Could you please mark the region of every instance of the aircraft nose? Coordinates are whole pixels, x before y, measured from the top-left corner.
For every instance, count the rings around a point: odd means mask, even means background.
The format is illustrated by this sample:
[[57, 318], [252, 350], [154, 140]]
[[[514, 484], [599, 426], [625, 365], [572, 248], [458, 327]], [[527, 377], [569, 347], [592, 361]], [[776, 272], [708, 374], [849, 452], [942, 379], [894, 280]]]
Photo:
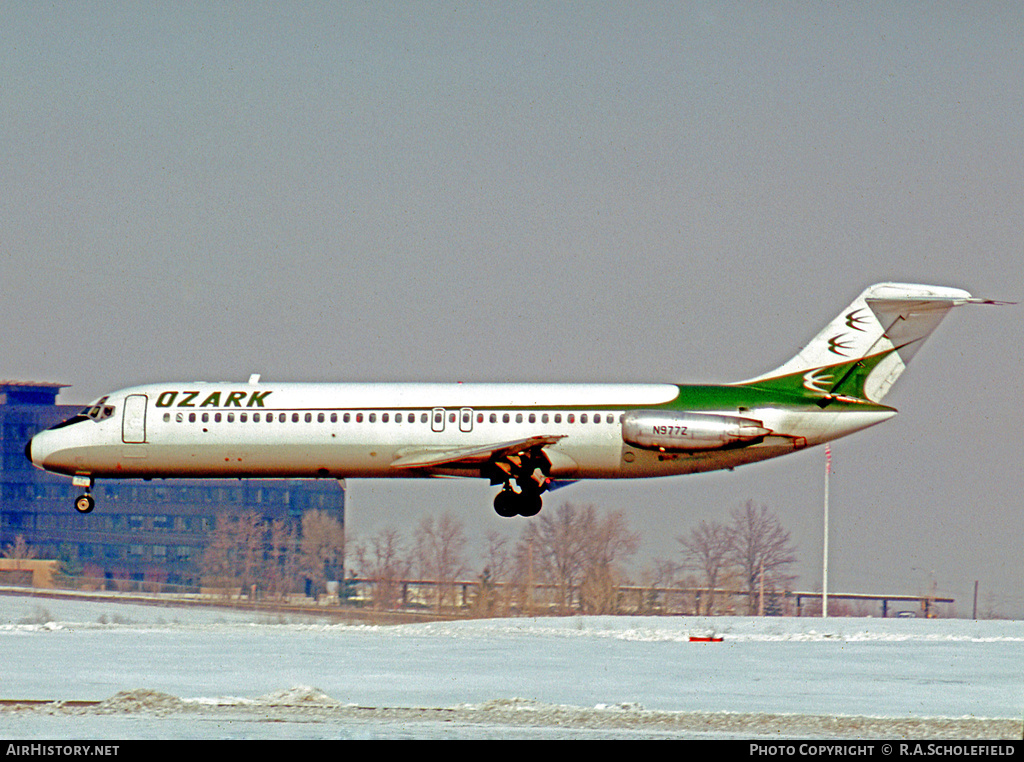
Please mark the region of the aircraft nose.
[[32, 444], [32, 439], [30, 438], [26, 444], [25, 449], [25, 454], [30, 463], [34, 463], [31, 450]]

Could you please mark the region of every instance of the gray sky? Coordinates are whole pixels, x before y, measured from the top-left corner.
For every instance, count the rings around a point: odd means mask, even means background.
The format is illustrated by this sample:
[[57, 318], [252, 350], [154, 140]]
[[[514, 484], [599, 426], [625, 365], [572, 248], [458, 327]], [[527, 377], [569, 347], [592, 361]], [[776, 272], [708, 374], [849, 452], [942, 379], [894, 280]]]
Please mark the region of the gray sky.
[[[1024, 7], [1019, 3], [367, 3], [8, 3], [3, 4], [0, 55], [0, 255], [3, 267], [4, 378], [71, 383], [61, 402], [80, 403], [118, 387], [158, 380], [241, 380], [258, 371], [265, 380], [730, 381], [749, 377], [783, 363], [871, 282], [901, 280], [967, 288], [977, 295], [1017, 301], [1024, 299], [1024, 45]], [[969, 615], [975, 579], [985, 608], [1024, 616], [1020, 463], [1024, 422], [1019, 399], [1023, 307], [975, 308], [952, 312], [887, 399], [902, 415], [833, 446], [831, 591], [923, 593], [934, 583]], [[799, 543], [801, 586], [820, 590], [823, 451], [818, 449], [724, 473], [638, 482], [582, 483], [551, 497], [625, 510], [644, 538], [644, 557], [677, 555], [675, 536], [752, 499], [776, 510]], [[364, 536], [390, 524], [408, 531], [426, 513], [455, 512], [475, 539], [494, 528], [520, 526], [494, 516], [484, 483], [349, 482], [349, 528]]]

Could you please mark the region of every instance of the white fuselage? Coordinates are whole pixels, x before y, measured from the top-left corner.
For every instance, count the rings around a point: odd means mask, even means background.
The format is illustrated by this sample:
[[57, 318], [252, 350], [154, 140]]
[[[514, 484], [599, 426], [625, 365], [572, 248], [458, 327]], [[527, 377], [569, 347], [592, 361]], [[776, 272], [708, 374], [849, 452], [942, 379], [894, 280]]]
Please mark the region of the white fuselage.
[[[133, 387], [106, 396], [89, 407], [109, 411], [108, 415], [83, 416], [34, 436], [26, 453], [35, 465], [51, 471], [94, 478], [250, 477], [277, 478], [367, 478], [453, 475], [481, 476], [490, 450], [497, 445], [540, 437], [552, 440], [544, 448], [551, 479], [633, 478], [707, 471], [765, 459], [835, 438], [878, 423], [894, 414], [891, 410], [828, 412], [809, 405], [752, 404], [741, 408], [744, 418], [757, 419], [772, 434], [747, 447], [678, 452], [633, 447], [623, 440], [624, 413], [670, 406], [686, 388], [671, 384], [333, 384], [174, 383]], [[737, 407], [704, 407], [705, 412], [737, 416]]]

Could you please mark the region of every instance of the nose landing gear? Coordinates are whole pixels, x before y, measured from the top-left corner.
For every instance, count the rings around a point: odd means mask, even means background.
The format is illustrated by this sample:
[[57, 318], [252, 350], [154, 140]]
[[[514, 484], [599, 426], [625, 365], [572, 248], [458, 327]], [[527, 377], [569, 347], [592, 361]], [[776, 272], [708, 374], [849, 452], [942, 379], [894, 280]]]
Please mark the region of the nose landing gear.
[[92, 477], [88, 475], [76, 475], [73, 479], [72, 484], [77, 487], [84, 487], [86, 491], [75, 499], [74, 507], [79, 513], [84, 514], [90, 513], [95, 508], [95, 501], [91, 494], [91, 488], [93, 487], [94, 481]]

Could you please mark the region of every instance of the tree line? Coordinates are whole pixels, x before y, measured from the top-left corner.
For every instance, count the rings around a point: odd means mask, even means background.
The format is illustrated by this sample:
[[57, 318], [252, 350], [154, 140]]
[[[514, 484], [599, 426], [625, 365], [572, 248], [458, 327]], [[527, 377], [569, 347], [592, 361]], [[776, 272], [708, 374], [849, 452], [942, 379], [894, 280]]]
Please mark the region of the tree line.
[[[788, 532], [768, 507], [750, 502], [729, 512], [728, 522], [704, 521], [676, 538], [679, 549], [674, 559], [655, 559], [637, 574], [630, 566], [640, 547], [640, 535], [632, 529], [623, 510], [602, 511], [590, 504], [566, 502], [521, 525], [518, 537], [497, 531], [488, 533], [474, 565], [464, 523], [448, 512], [423, 517], [408, 536], [392, 526], [367, 537], [348, 540], [338, 519], [323, 511], [307, 511], [299, 521], [269, 520], [258, 511], [245, 509], [219, 513], [199, 564], [204, 587], [266, 598], [281, 598], [296, 594], [316, 597], [328, 591], [329, 583], [337, 582], [341, 598], [353, 599], [357, 579], [360, 602], [378, 609], [396, 609], [410, 604], [410, 582], [417, 584], [417, 603], [440, 611], [470, 608], [481, 616], [499, 616], [514, 613], [616, 613], [626, 610], [652, 612], [658, 610], [657, 590], [685, 591], [684, 613], [772, 613], [778, 594], [790, 589], [795, 578], [788, 572], [798, 560]], [[6, 557], [31, 558], [33, 551], [21, 537], [0, 551]], [[650, 591], [644, 599], [638, 591]]]
[[[392, 609], [408, 604], [409, 580], [426, 581], [426, 603], [439, 610], [469, 606], [479, 615], [498, 616], [510, 613], [617, 613], [626, 609], [653, 611], [657, 606], [655, 590], [687, 591], [687, 613], [778, 613], [779, 595], [790, 588], [795, 579], [788, 571], [798, 561], [789, 533], [770, 509], [750, 502], [730, 512], [730, 522], [705, 521], [677, 538], [680, 553], [675, 559], [657, 559], [633, 579], [628, 566], [640, 547], [640, 535], [631, 529], [624, 511], [600, 511], [594, 506], [566, 502], [523, 525], [518, 537], [490, 531], [480, 552], [480, 571], [474, 571], [468, 559], [469, 545], [463, 524], [449, 513], [422, 518], [409, 539], [393, 526], [353, 543], [345, 564], [350, 574], [367, 582], [370, 602], [375, 608]], [[467, 595], [466, 579], [474, 581]], [[641, 591], [653, 591], [645, 601]]]
[[268, 520], [258, 511], [242, 510], [218, 513], [215, 527], [211, 530], [200, 564], [205, 586], [251, 594], [256, 591], [261, 597], [283, 597], [294, 594], [317, 595], [325, 592], [328, 582], [337, 579], [342, 573], [344, 554], [344, 532], [339, 520], [319, 509], [304, 513], [300, 523], [286, 520]]

